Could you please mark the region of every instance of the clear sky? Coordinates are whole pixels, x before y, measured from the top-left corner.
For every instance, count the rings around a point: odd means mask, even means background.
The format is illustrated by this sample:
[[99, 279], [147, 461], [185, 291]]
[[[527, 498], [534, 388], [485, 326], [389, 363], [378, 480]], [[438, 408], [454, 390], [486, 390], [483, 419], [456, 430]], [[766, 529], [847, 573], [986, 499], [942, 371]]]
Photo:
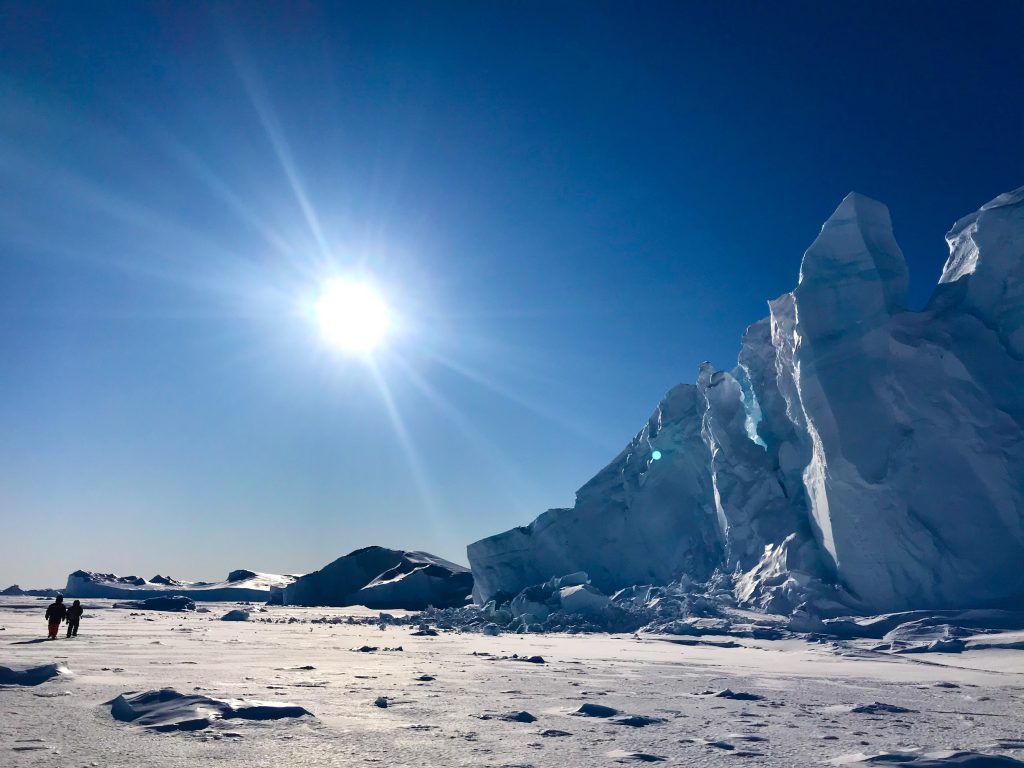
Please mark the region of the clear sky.
[[[609, 3], [537, 2], [236, 3], [0, 3], [0, 585], [59, 586], [73, 568], [212, 580], [237, 567], [283, 573], [310, 571], [357, 547], [373, 543], [431, 551], [465, 563], [465, 544], [572, 502], [574, 491], [620, 450], [671, 386], [693, 380], [702, 359], [731, 368], [744, 327], [767, 313], [766, 301], [794, 287], [801, 254], [843, 195], [853, 189], [887, 202], [910, 266], [912, 305], [923, 306], [946, 256], [943, 234], [955, 219], [1024, 181], [1024, 4], [1015, 2]], [[327, 278], [352, 275], [373, 283], [393, 310], [392, 331], [368, 362], [326, 345], [309, 309]]]

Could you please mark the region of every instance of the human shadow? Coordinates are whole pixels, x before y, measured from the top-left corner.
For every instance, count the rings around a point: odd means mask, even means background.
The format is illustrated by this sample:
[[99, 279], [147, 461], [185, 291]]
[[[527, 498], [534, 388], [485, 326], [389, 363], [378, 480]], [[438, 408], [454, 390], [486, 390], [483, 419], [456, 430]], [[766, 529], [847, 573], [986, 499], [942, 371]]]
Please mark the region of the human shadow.
[[9, 644], [16, 645], [35, 644], [48, 642], [48, 638], [36, 638], [28, 640], [16, 641]]

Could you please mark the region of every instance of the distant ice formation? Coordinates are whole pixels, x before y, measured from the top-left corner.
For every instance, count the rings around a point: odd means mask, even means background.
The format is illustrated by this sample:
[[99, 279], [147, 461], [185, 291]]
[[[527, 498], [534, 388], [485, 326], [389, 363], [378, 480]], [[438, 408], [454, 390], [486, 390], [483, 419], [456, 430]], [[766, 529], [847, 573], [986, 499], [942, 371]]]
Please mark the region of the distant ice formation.
[[424, 552], [406, 552], [373, 546], [357, 550], [334, 561], [316, 572], [304, 575], [274, 595], [274, 602], [279, 598], [285, 605], [324, 606], [361, 605], [371, 608], [421, 610], [430, 606], [441, 608], [461, 606], [467, 603], [473, 587], [473, 579], [469, 569]]
[[182, 595], [167, 595], [114, 604], [113, 608], [172, 612], [195, 611], [197, 606], [192, 599]]
[[132, 576], [119, 577], [113, 574], [96, 573], [81, 570], [70, 573], [64, 592], [66, 597], [83, 598], [145, 599], [178, 595], [197, 601], [253, 601], [266, 602], [271, 594], [271, 590], [283, 588], [295, 581], [296, 576], [268, 574], [244, 570], [231, 571], [225, 581], [212, 583], [180, 581], [166, 576], [157, 575], [148, 581], [140, 577]]
[[579, 491], [573, 508], [548, 510], [532, 523], [473, 543], [468, 548], [477, 602], [506, 603], [526, 588], [575, 571], [586, 571], [593, 586], [606, 593], [639, 584], [700, 583], [727, 587], [737, 605], [788, 615], [799, 608], [820, 616], [922, 609], [1020, 606], [1024, 598], [1024, 280], [1024, 188], [1000, 196], [956, 224], [947, 236], [950, 254], [933, 297], [922, 312], [906, 310], [908, 271], [884, 205], [855, 193], [844, 199], [803, 257], [796, 289], [768, 303], [770, 315], [746, 329], [735, 369], [721, 372], [704, 363], [694, 384], [672, 388], [628, 447]]

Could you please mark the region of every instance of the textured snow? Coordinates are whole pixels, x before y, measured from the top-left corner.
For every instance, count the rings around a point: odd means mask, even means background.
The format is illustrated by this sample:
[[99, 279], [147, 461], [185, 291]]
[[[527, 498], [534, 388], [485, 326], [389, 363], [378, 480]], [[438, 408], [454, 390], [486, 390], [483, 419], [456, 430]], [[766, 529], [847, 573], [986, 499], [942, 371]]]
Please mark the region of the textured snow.
[[281, 591], [281, 599], [285, 605], [362, 606], [383, 609], [423, 609], [429, 606], [444, 607], [465, 605], [473, 588], [473, 579], [468, 569], [424, 552], [403, 552], [380, 547], [367, 547], [343, 556], [317, 571], [301, 577]]
[[908, 272], [885, 205], [853, 193], [843, 200], [804, 255], [795, 290], [769, 302], [770, 315], [746, 329], [735, 369], [726, 372], [702, 365], [695, 386], [681, 385], [671, 391], [630, 445], [578, 492], [574, 509], [550, 510], [528, 525], [470, 544], [468, 551], [478, 604], [496, 597], [498, 606], [524, 589], [572, 571], [587, 571], [594, 586], [606, 594], [631, 585], [676, 583], [720, 600], [725, 587], [739, 606], [808, 617], [910, 610], [1019, 606], [1024, 599], [1024, 389], [1024, 213], [1024, 188], [1000, 197], [958, 222], [947, 237], [951, 253], [933, 298], [921, 313], [906, 310]]
[[[108, 609], [110, 600], [92, 600], [77, 639], [32, 642], [46, 633], [40, 603], [30, 598], [0, 598], [0, 663], [26, 668], [65, 659], [76, 675], [55, 677], [34, 687], [14, 686], [0, 691], [0, 765], [11, 768], [53, 766], [164, 766], [364, 765], [569, 768], [615, 765], [609, 753], [659, 755], [670, 765], [755, 765], [770, 768], [823, 765], [838, 757], [969, 752], [1018, 761], [1024, 757], [1019, 714], [1024, 703], [1019, 651], [992, 649], [924, 657], [872, 652], [857, 645], [794, 637], [774, 640], [735, 635], [727, 647], [719, 635], [666, 636], [529, 634], [489, 636], [441, 629], [434, 635], [416, 635], [421, 619], [396, 612], [391, 622], [366, 609], [271, 606], [243, 624], [218, 620], [231, 604], [211, 604], [209, 614], [136, 614]], [[315, 715], [263, 720], [223, 719], [223, 712], [270, 703], [300, 708]], [[121, 695], [131, 710], [126, 721], [111, 717], [111, 703]], [[614, 710], [610, 718], [572, 715], [586, 705]], [[860, 714], [852, 710], [878, 703], [909, 711]], [[377, 653], [354, 651], [364, 646], [381, 648]], [[735, 698], [711, 695], [729, 688]], [[150, 733], [150, 727], [170, 727], [167, 733]], [[541, 654], [545, 663], [525, 663]], [[258, 708], [252, 714], [282, 714]]]

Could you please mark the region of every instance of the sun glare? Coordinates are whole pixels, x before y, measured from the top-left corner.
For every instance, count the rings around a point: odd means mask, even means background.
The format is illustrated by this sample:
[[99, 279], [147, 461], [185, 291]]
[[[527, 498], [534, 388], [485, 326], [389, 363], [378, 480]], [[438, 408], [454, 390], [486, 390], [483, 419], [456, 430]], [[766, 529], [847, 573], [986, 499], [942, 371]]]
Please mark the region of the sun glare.
[[385, 301], [373, 287], [365, 283], [344, 279], [333, 279], [324, 284], [314, 306], [315, 316], [323, 339], [331, 346], [351, 354], [366, 354], [378, 347], [387, 334], [391, 324], [391, 313]]

